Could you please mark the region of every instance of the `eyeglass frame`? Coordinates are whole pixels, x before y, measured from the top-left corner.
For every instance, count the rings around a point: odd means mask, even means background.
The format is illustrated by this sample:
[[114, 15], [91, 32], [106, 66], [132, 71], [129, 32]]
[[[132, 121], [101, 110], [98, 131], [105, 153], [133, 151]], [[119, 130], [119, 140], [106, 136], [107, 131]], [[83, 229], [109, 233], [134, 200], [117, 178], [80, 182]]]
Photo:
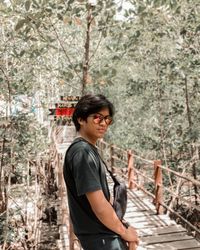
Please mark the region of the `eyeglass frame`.
[[[94, 124], [101, 124], [104, 119], [105, 122], [107, 126], [108, 124], [108, 126], [113, 124], [114, 121], [113, 120], [112, 116], [108, 115], [104, 116], [101, 114], [97, 112], [97, 113], [87, 116], [89, 117], [93, 117], [93, 120]], [[99, 122], [95, 122], [95, 118], [96, 115], [101, 117], [96, 117], [100, 119]], [[110, 119], [108, 120], [111, 122], [107, 123], [106, 120], [109, 116]]]

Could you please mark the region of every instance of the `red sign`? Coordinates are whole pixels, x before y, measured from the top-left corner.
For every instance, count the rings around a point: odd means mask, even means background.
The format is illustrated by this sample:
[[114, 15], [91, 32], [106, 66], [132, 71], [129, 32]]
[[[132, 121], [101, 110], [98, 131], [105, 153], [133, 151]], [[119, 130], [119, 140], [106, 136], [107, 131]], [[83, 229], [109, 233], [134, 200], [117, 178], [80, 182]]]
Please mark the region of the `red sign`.
[[71, 107], [67, 107], [69, 108], [56, 108], [55, 115], [58, 116], [64, 116], [71, 117], [73, 114], [75, 108]]

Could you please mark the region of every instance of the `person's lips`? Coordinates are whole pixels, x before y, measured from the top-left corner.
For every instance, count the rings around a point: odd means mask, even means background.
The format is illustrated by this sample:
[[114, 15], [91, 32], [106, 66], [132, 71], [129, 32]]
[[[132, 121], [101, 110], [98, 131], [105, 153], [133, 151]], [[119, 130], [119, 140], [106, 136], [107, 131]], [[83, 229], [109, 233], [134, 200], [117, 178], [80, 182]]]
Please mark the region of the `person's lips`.
[[99, 129], [97, 130], [101, 133], [105, 133], [106, 131], [106, 129]]

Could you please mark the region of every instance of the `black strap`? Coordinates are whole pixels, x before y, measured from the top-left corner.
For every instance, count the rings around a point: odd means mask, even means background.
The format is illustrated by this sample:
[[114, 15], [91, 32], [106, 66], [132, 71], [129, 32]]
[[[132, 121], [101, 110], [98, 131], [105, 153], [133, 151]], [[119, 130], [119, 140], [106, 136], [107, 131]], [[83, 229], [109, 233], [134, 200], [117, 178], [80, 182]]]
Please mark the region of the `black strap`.
[[112, 179], [115, 184], [120, 184], [116, 177], [112, 172], [112, 171], [109, 170], [107, 165], [103, 159], [102, 159], [100, 155], [99, 156], [100, 158], [104, 164], [108, 173], [109, 173]]

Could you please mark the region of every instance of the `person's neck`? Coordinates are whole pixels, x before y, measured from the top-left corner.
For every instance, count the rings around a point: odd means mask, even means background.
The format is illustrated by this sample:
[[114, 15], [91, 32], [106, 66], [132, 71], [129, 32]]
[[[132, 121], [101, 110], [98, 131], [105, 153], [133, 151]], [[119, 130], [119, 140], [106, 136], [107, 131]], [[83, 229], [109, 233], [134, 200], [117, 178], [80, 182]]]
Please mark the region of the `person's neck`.
[[89, 142], [91, 144], [95, 146], [96, 146], [96, 144], [97, 140], [90, 138], [86, 135], [80, 132], [77, 134], [77, 137], [81, 137], [85, 140]]

